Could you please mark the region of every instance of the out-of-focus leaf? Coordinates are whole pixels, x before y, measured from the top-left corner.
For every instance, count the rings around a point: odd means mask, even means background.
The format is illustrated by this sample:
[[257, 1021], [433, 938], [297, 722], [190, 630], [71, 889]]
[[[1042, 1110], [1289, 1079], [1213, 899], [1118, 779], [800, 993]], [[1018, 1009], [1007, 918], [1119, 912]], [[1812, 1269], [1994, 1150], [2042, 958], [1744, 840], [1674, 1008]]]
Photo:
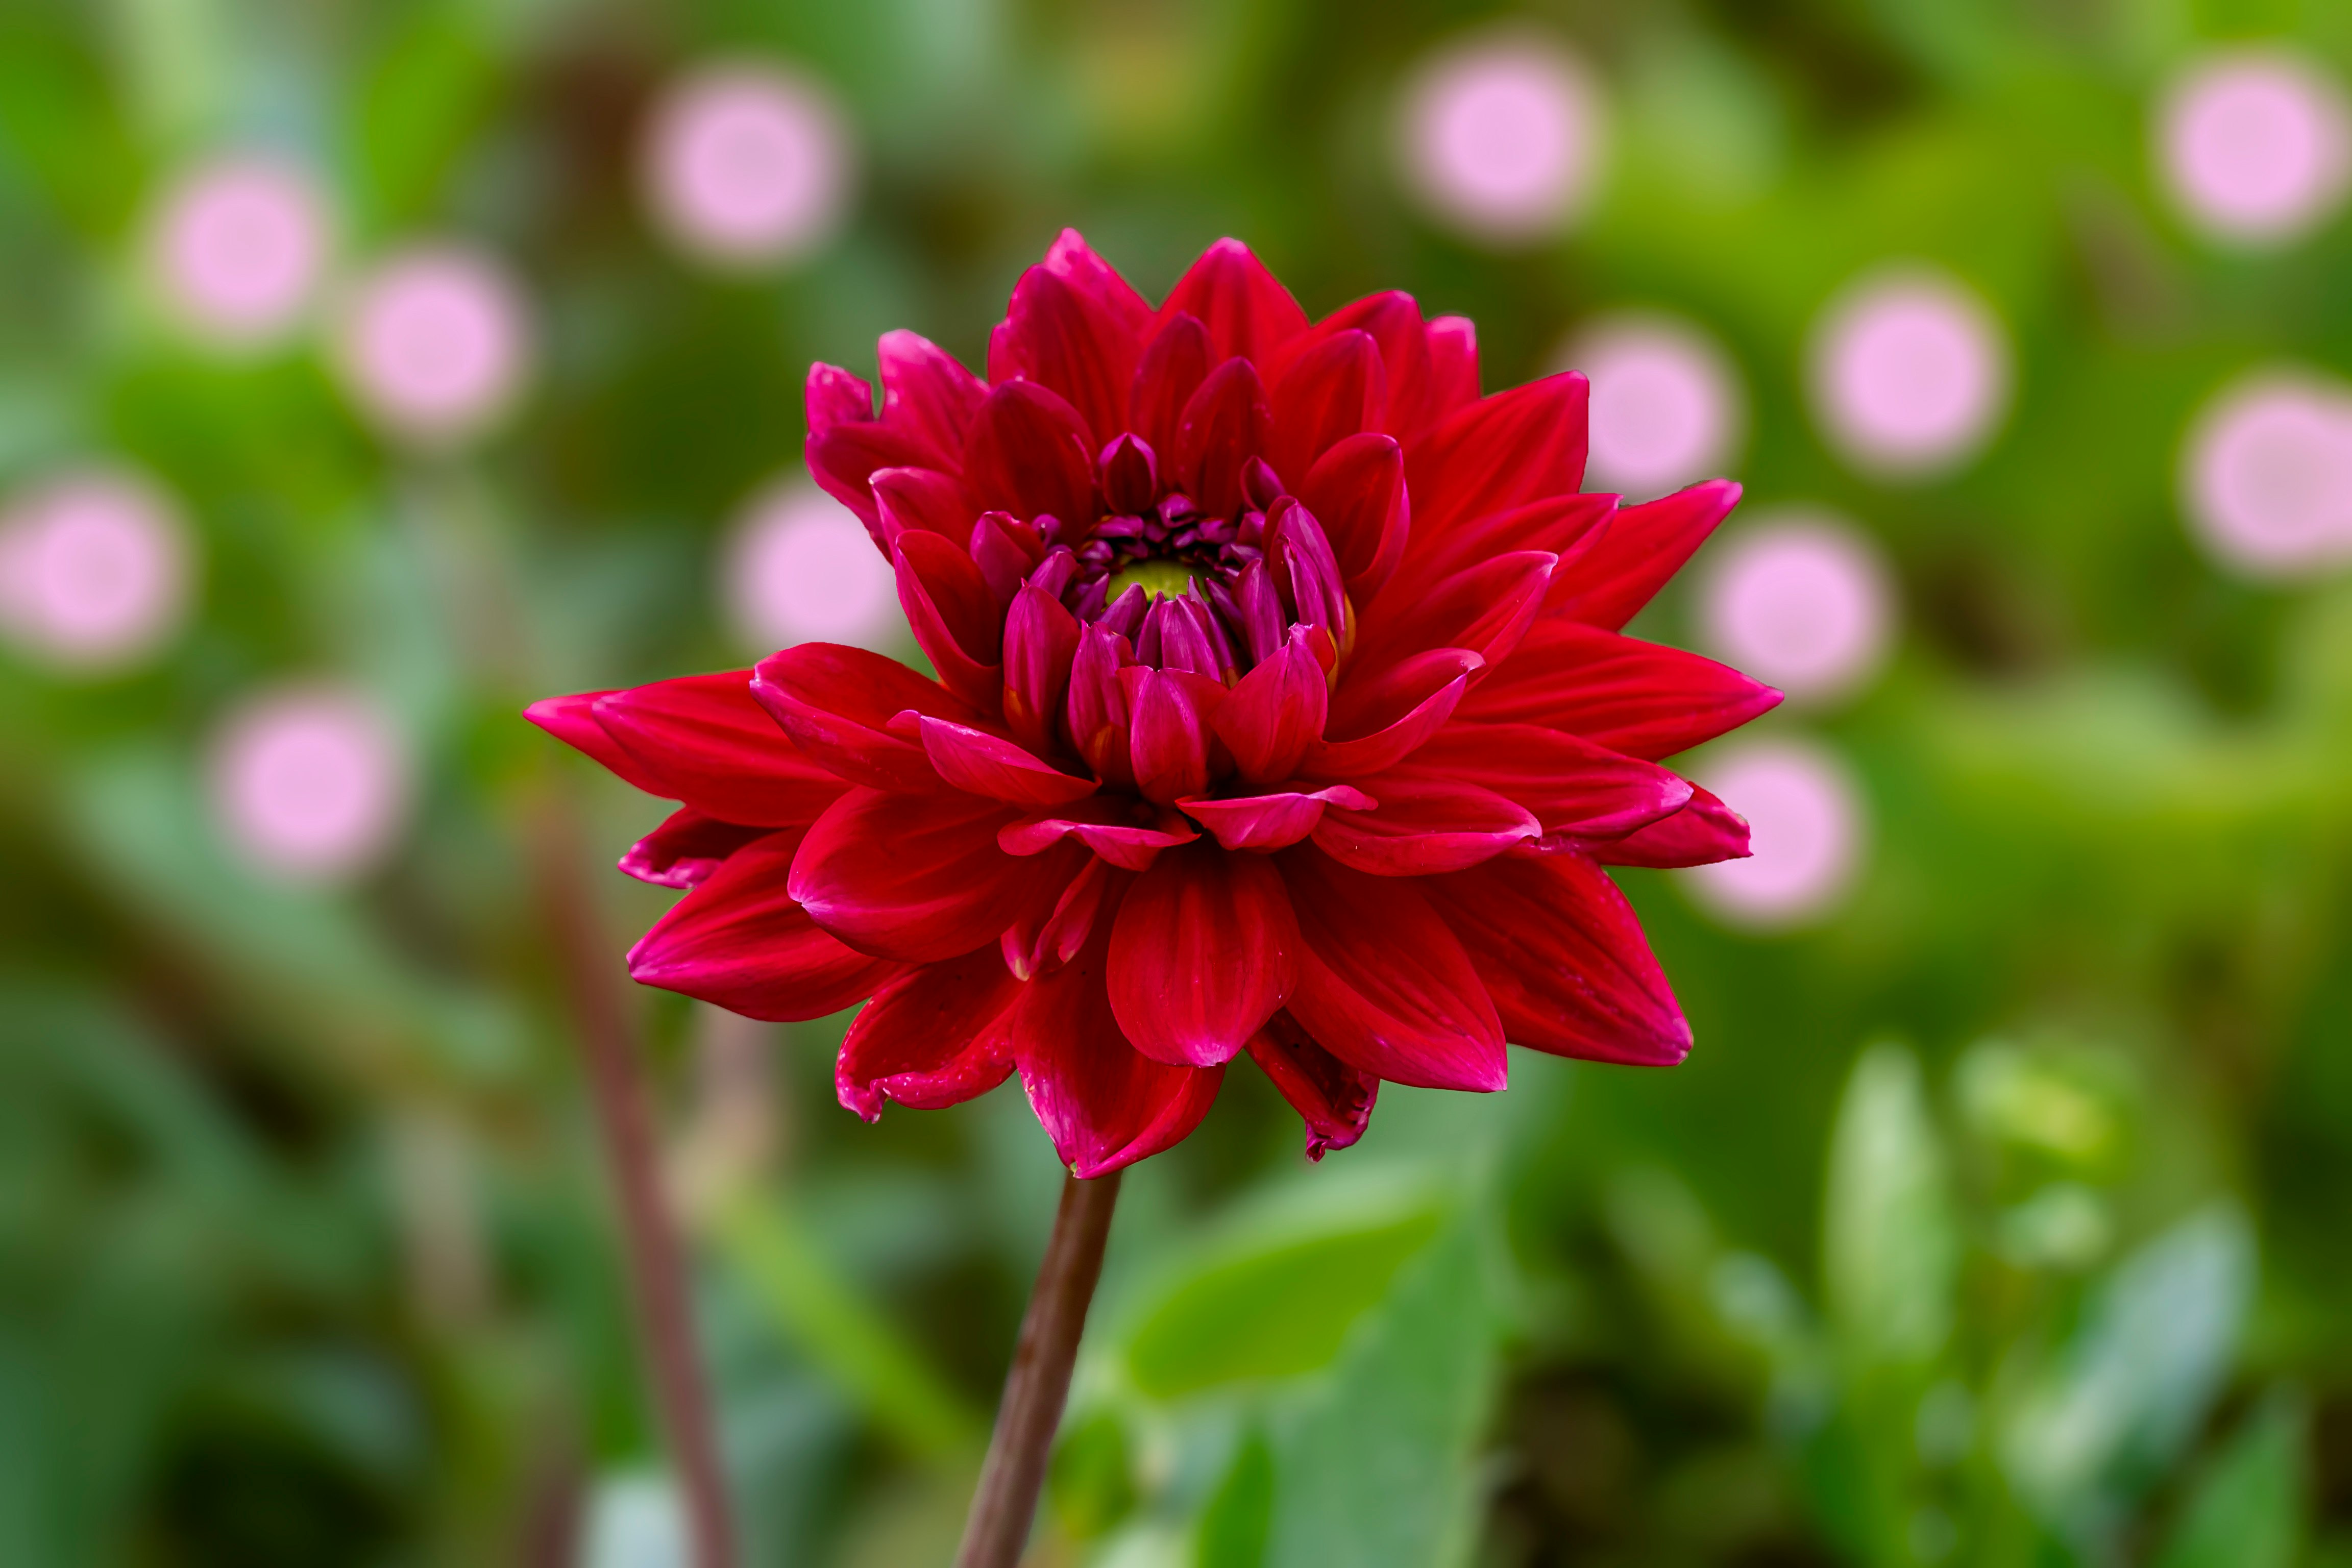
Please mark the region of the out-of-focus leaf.
[[2254, 1280], [2254, 1248], [2246, 1223], [2234, 1208], [2216, 1207], [2193, 1215], [2119, 1263], [2088, 1306], [2077, 1333], [2046, 1373], [2021, 1400], [2008, 1426], [2001, 1456], [2013, 1487], [2043, 1519], [2080, 1542], [2100, 1540], [2116, 1527], [2126, 1504], [2162, 1472], [2193, 1434], [2229, 1365]]
[[1246, 1435], [1197, 1522], [1195, 1537], [1195, 1568], [1263, 1568], [1271, 1530], [1276, 1482], [1272, 1450], [1262, 1429], [1254, 1426]]
[[412, 5], [389, 42], [373, 58], [372, 70], [358, 97], [355, 135], [371, 214], [377, 226], [392, 228], [414, 221], [429, 203], [444, 175], [475, 133], [493, 100], [499, 68], [493, 44], [478, 9], [439, 0]]
[[1864, 1052], [1849, 1079], [1832, 1136], [1823, 1220], [1825, 1296], [1842, 1346], [1863, 1364], [1916, 1364], [1937, 1354], [1949, 1333], [1959, 1244], [1939, 1142], [1927, 1110], [1916, 1058], [1904, 1047], [1882, 1044]]
[[2251, 1415], [2200, 1477], [2175, 1527], [2153, 1562], [2153, 1568], [2294, 1568], [2302, 1543], [2308, 1483], [2305, 1456], [2307, 1413], [2300, 1398], [2283, 1392], [2271, 1397]]
[[1066, 1426], [1056, 1441], [1051, 1469], [1051, 1499], [1055, 1517], [1069, 1534], [1081, 1541], [1100, 1537], [1128, 1514], [1136, 1502], [1130, 1454], [1124, 1424], [1108, 1409]]

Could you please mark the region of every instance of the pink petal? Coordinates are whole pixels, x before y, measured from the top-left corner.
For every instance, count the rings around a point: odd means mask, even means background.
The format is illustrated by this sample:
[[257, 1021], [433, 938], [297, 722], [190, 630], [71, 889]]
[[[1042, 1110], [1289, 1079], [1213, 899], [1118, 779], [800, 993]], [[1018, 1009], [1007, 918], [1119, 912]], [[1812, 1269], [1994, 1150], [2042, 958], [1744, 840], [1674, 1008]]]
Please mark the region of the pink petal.
[[619, 870], [640, 880], [679, 889], [689, 889], [709, 879], [733, 853], [774, 830], [722, 822], [688, 807], [674, 813], [652, 833], [638, 840], [618, 863]]
[[1031, 814], [1004, 826], [999, 841], [1007, 853], [1018, 857], [1036, 856], [1071, 837], [1115, 867], [1134, 872], [1148, 868], [1160, 850], [1193, 842], [1199, 836], [1178, 816], [1159, 812], [1129, 797], [1098, 795], [1052, 811]]
[[1105, 988], [1111, 921], [1097, 919], [1094, 932], [1082, 951], [1060, 970], [1030, 982], [1013, 1022], [1019, 1071], [1033, 1108], [1065, 1164], [1081, 1180], [1099, 1176], [1168, 1148], [1192, 1131], [1213, 1101], [1224, 1069], [1171, 1066], [1151, 1060], [1134, 1049], [1120, 1033]]
[[1185, 405], [1179, 421], [1174, 451], [1175, 473], [1188, 494], [1212, 516], [1230, 516], [1243, 502], [1242, 478], [1249, 460], [1264, 454], [1271, 430], [1266, 395], [1255, 366], [1245, 359], [1227, 359], [1207, 376]]
[[1423, 884], [1433, 905], [1462, 942], [1499, 1012], [1507, 1034], [1516, 1043], [1558, 1054], [1634, 1065], [1672, 1065], [1688, 1054], [1691, 1033], [1630, 906], [1604, 872], [1582, 855], [1509, 856]]
[[877, 416], [872, 385], [845, 368], [820, 362], [812, 365], [804, 383], [804, 409], [806, 427], [812, 436], [824, 434], [839, 426], [875, 423]]
[[1001, 1083], [1013, 1068], [1012, 1033], [1002, 1022], [1021, 996], [1023, 985], [1008, 973], [994, 949], [989, 946], [954, 959], [914, 968], [879, 990], [848, 1026], [836, 1064], [836, 1091], [840, 1103], [869, 1122], [878, 1119], [885, 1100], [920, 1109], [941, 1109], [968, 1100]]
[[875, 470], [869, 480], [878, 516], [878, 542], [887, 558], [899, 535], [910, 530], [937, 533], [955, 542], [968, 536], [972, 517], [961, 480], [950, 475], [930, 468], [893, 468]]
[[980, 569], [958, 542], [933, 532], [901, 532], [893, 551], [898, 596], [915, 637], [950, 690], [975, 708], [986, 711], [1002, 699], [1001, 608]]
[[1674, 754], [1734, 730], [1777, 705], [1781, 694], [1723, 665], [1683, 650], [1638, 640], [1575, 621], [1547, 617], [1537, 622], [1507, 662], [1471, 689], [1455, 716], [1473, 721], [1528, 723], [1570, 731], [1622, 753], [1654, 760]]
[[1359, 871], [1383, 877], [1420, 877], [1474, 866], [1540, 836], [1543, 828], [1533, 813], [1494, 791], [1440, 773], [1402, 767], [1362, 781], [1375, 793], [1380, 805], [1371, 811], [1329, 808], [1313, 832], [1314, 843], [1334, 859]]
[[750, 691], [760, 705], [806, 757], [842, 780], [877, 789], [918, 793], [940, 788], [939, 778], [919, 741], [887, 732], [892, 717], [909, 709], [967, 725], [982, 722], [980, 711], [940, 686], [891, 659], [862, 648], [812, 642], [783, 650], [757, 666]]
[[881, 422], [889, 427], [906, 432], [952, 461], [962, 452], [971, 420], [987, 392], [986, 384], [947, 353], [911, 331], [897, 330], [884, 333], [878, 342], [878, 357], [884, 391]]
[[1096, 793], [1095, 781], [1067, 775], [1027, 752], [1013, 742], [971, 727], [931, 717], [915, 715], [924, 749], [941, 779], [953, 788], [1031, 810], [1062, 805]]
[[1455, 413], [1408, 448], [1408, 478], [1414, 497], [1417, 531], [1433, 539], [1464, 520], [1579, 490], [1585, 461], [1588, 389], [1583, 376], [1571, 371], [1488, 396]]
[[1552, 614], [1611, 631], [1621, 629], [1675, 574], [1737, 504], [1742, 491], [1737, 483], [1715, 479], [1644, 504], [1621, 509], [1599, 548], [1584, 561], [1549, 607]]
[[1403, 449], [1389, 436], [1369, 433], [1349, 437], [1331, 446], [1295, 484], [1297, 495], [1322, 525], [1333, 547], [1351, 595], [1359, 605], [1369, 605], [1393, 574], [1407, 548], [1411, 529], [1411, 507], [1405, 484]]
[[993, 389], [974, 417], [965, 456], [964, 479], [975, 510], [1002, 510], [1027, 521], [1049, 514], [1074, 529], [1091, 525], [1095, 513], [1093, 458], [1097, 447], [1084, 418], [1061, 395], [1032, 381], [1013, 381]]
[[817, 926], [786, 891], [788, 873], [807, 830], [778, 832], [739, 850], [709, 879], [677, 903], [628, 952], [629, 972], [639, 983], [680, 993], [755, 1018], [796, 1022], [827, 1016], [860, 1001], [900, 973], [900, 964], [851, 949]]
[[1120, 1029], [1136, 1049], [1159, 1061], [1179, 1066], [1211, 1067], [1229, 1060], [1288, 997], [1297, 984], [1300, 938], [1281, 877], [1265, 858], [1234, 855], [1201, 842], [1163, 855], [1129, 888], [1118, 913], [1109, 952], [1108, 993]]
[[1618, 838], [1681, 810], [1692, 795], [1692, 785], [1664, 767], [1629, 757], [1570, 734], [1528, 725], [1464, 723], [1457, 717], [1397, 772], [1366, 783], [1386, 801], [1391, 792], [1389, 781], [1402, 775], [1432, 775], [1475, 784], [1519, 804], [1541, 821], [1543, 831], [1592, 838]]
[[1305, 632], [1295, 628], [1286, 645], [1243, 677], [1215, 710], [1212, 722], [1215, 732], [1232, 752], [1239, 778], [1252, 784], [1272, 783], [1293, 776], [1310, 746], [1322, 736], [1328, 717], [1328, 692], [1323, 670], [1307, 644]]
[[1370, 810], [1378, 804], [1373, 797], [1343, 784], [1308, 792], [1285, 791], [1253, 796], [1216, 799], [1199, 797], [1180, 800], [1177, 805], [1213, 834], [1219, 844], [1228, 850], [1266, 853], [1307, 838], [1324, 816], [1327, 805], [1339, 805], [1359, 810]]
[[1307, 1158], [1318, 1162], [1328, 1151], [1352, 1146], [1366, 1130], [1377, 1096], [1380, 1078], [1346, 1064], [1318, 1046], [1287, 1012], [1279, 1012], [1247, 1044], [1248, 1054], [1307, 1124]]
[[1196, 317], [1206, 326], [1218, 363], [1235, 356], [1269, 363], [1281, 346], [1307, 328], [1307, 317], [1293, 297], [1244, 244], [1228, 237], [1212, 245], [1178, 282], [1163, 302], [1158, 314], [1163, 323], [1182, 312]]
[[1479, 655], [1461, 648], [1437, 648], [1402, 661], [1370, 679], [1342, 681], [1326, 732], [1335, 737], [1310, 747], [1300, 771], [1314, 779], [1349, 778], [1387, 770], [1407, 757], [1446, 722], [1463, 698], [1472, 675], [1485, 667]]
[[751, 673], [733, 671], [660, 681], [632, 689], [549, 700], [526, 710], [526, 718], [583, 751], [634, 786], [725, 821], [769, 827], [800, 826], [814, 819], [837, 795], [840, 780], [800, 752], [753, 696]]
[[1009, 925], [1051, 905], [1085, 864], [1078, 846], [1059, 846], [1043, 858], [1018, 859], [999, 847], [997, 833], [1020, 814], [998, 802], [951, 793], [915, 797], [852, 788], [812, 826], [792, 866], [789, 891], [821, 926], [860, 951], [914, 963], [938, 962], [994, 941]]
[[1323, 1047], [1353, 1067], [1390, 1080], [1423, 1087], [1488, 1091], [1506, 1087], [1507, 1065], [1500, 1021], [1463, 945], [1421, 894], [1417, 880], [1364, 875], [1339, 865], [1312, 847], [1299, 846], [1277, 857], [1305, 942], [1298, 985], [1288, 1005], [1292, 1016]]
[[1703, 789], [1694, 788], [1691, 800], [1678, 812], [1622, 837], [1585, 846], [1599, 863], [1658, 868], [1685, 868], [1746, 857], [1750, 853], [1748, 824], [1717, 797]]
[[1273, 430], [1266, 455], [1277, 472], [1296, 485], [1325, 453], [1342, 439], [1373, 429], [1387, 404], [1386, 378], [1379, 350], [1369, 334], [1354, 330], [1333, 334], [1294, 360], [1276, 383], [1272, 395]]

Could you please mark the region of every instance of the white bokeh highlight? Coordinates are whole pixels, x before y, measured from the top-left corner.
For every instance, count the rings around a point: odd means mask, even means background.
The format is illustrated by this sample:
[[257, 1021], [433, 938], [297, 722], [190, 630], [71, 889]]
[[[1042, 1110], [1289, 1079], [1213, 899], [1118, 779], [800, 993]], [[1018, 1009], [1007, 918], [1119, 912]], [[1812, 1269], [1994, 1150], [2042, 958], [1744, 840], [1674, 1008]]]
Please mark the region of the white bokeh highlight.
[[1711, 655], [1782, 690], [1792, 702], [1826, 705], [1863, 688], [1883, 667], [1896, 617], [1892, 574], [1875, 542], [1852, 524], [1827, 512], [1793, 509], [1759, 516], [1706, 551], [1698, 581], [1697, 617], [1703, 645]]
[[1845, 763], [1821, 745], [1788, 736], [1738, 742], [1707, 752], [1696, 780], [1749, 822], [1752, 856], [1679, 872], [1693, 900], [1719, 922], [1738, 929], [1769, 933], [1814, 923], [1833, 912], [1848, 895], [1861, 868], [1867, 826], [1859, 789]]
[[185, 525], [173, 503], [154, 484], [125, 471], [92, 468], [64, 473], [36, 484], [11, 499], [0, 515], [0, 635], [39, 661], [68, 673], [94, 675], [119, 670], [154, 652], [184, 625], [191, 596], [193, 551]]
[[664, 92], [648, 122], [640, 167], [646, 198], [661, 229], [682, 251], [721, 267], [748, 268], [786, 261], [821, 247], [840, 227], [854, 185], [854, 142], [832, 96], [812, 79], [768, 63], [731, 62], [704, 68], [683, 78]]
[[2264, 48], [2220, 52], [2191, 64], [2166, 93], [2158, 110], [2155, 139], [2158, 175], [2179, 211], [2196, 226], [2225, 241], [2254, 246], [2285, 243], [2308, 231], [2338, 211], [2352, 183], [2352, 118], [2341, 83], [2314, 62], [2284, 50]]
[[881, 556], [859, 519], [845, 507], [803, 479], [781, 481], [758, 495], [743, 509], [720, 552], [718, 588], [731, 627], [744, 647], [762, 653], [808, 641], [836, 642], [885, 650], [908, 637], [891, 564]]
[[226, 349], [250, 349], [281, 339], [303, 321], [317, 300], [330, 261], [333, 236], [328, 198], [311, 176], [290, 163], [260, 153], [228, 154], [188, 170], [165, 191], [150, 223], [149, 259], [160, 294], [173, 318], [194, 335]]
[[2352, 385], [2298, 369], [2257, 372], [2223, 389], [2193, 421], [2184, 444], [2181, 471], [2182, 504], [2193, 536], [2220, 564], [2236, 574], [2260, 581], [2284, 581], [2322, 573], [2352, 563]]
[[1927, 478], [1950, 470], [1976, 456], [1994, 434], [2006, 412], [2011, 386], [2011, 353], [2004, 329], [1987, 305], [1969, 289], [1938, 271], [1907, 267], [1864, 277], [1832, 300], [1814, 328], [1809, 369], [1815, 416], [1824, 437], [1847, 462], [1866, 472], [1891, 479]]
[[227, 718], [214, 742], [210, 782], [214, 816], [229, 847], [254, 870], [276, 880], [321, 884], [344, 879], [373, 868], [391, 850], [405, 825], [410, 794], [410, 762], [403, 737], [381, 709], [362, 692], [324, 684], [282, 688], [250, 699]]
[[1403, 176], [1409, 191], [1431, 215], [1475, 239], [1506, 247], [1542, 238], [1572, 222], [1589, 203], [1601, 166], [1607, 120], [1597, 81], [1579, 58], [1559, 45], [1534, 33], [1509, 31], [1456, 44], [1423, 60], [1404, 85], [1398, 132]]
[[433, 245], [408, 250], [383, 261], [359, 283], [344, 309], [338, 364], [351, 396], [370, 420], [394, 437], [424, 445], [448, 444], [479, 433], [507, 414], [528, 377], [532, 349], [530, 320], [524, 297], [503, 266], [481, 252], [453, 245]]
[[1591, 384], [1587, 489], [1645, 500], [1727, 471], [1745, 437], [1746, 403], [1738, 375], [1727, 355], [1700, 329], [1667, 315], [1628, 312], [1590, 324], [1574, 337], [1559, 367], [1584, 372]]

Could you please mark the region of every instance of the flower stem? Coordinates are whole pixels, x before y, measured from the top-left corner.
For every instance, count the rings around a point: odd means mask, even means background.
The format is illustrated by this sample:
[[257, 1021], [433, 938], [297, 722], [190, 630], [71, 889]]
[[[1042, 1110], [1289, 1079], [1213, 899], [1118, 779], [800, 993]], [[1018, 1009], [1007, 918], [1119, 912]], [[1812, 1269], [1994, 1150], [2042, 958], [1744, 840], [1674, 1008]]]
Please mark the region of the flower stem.
[[1054, 1436], [1059, 1424], [1089, 1304], [1097, 1281], [1119, 1183], [1119, 1173], [1092, 1180], [1066, 1179], [1049, 1244], [1025, 1313], [992, 1434], [954, 1568], [1015, 1568], [1027, 1540]]
[[698, 1568], [735, 1568], [736, 1550], [711, 1410], [696, 1345], [683, 1245], [663, 1188], [654, 1118], [639, 1072], [632, 1016], [589, 891], [578, 871], [582, 861], [576, 827], [562, 802], [543, 798], [534, 802], [533, 857], [537, 895], [556, 946], [619, 1212], [625, 1268], [656, 1404], [671, 1447]]

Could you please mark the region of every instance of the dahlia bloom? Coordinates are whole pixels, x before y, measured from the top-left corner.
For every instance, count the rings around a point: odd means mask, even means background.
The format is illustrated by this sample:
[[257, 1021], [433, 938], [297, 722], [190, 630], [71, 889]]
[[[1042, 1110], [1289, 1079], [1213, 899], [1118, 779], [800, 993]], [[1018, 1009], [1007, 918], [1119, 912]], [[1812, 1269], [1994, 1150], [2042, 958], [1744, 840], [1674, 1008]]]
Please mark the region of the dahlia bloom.
[[1746, 854], [1745, 823], [1657, 761], [1746, 722], [1780, 694], [1708, 659], [1618, 633], [1737, 501], [1738, 487], [1714, 481], [1639, 507], [1583, 492], [1587, 383], [1571, 373], [1481, 398], [1472, 324], [1381, 293], [1315, 321], [1240, 243], [1213, 246], [1156, 310], [1070, 231], [1020, 281], [991, 342], [986, 382], [909, 331], [881, 338], [882, 399], [850, 371], [819, 363], [807, 383], [809, 469], [866, 522], [937, 679], [862, 648], [806, 643], [742, 670], [539, 702], [532, 720], [677, 811], [621, 860], [629, 874], [689, 890], [629, 953], [634, 977], [765, 1020], [813, 1019], [864, 1001], [837, 1060], [840, 1100], [870, 1121], [886, 1100], [932, 1108], [970, 1100], [1015, 1072], [1066, 1166], [1090, 1178], [1170, 1147], [1198, 1125], [1233, 1059], [1245, 1054], [1301, 1114], [1312, 1155], [1360, 1137], [1381, 1081], [1475, 1091], [1506, 1086], [1506, 1042], [1597, 1061], [1671, 1065], [1688, 1051], [1689, 1028], [1607, 865], [1688, 866]]

